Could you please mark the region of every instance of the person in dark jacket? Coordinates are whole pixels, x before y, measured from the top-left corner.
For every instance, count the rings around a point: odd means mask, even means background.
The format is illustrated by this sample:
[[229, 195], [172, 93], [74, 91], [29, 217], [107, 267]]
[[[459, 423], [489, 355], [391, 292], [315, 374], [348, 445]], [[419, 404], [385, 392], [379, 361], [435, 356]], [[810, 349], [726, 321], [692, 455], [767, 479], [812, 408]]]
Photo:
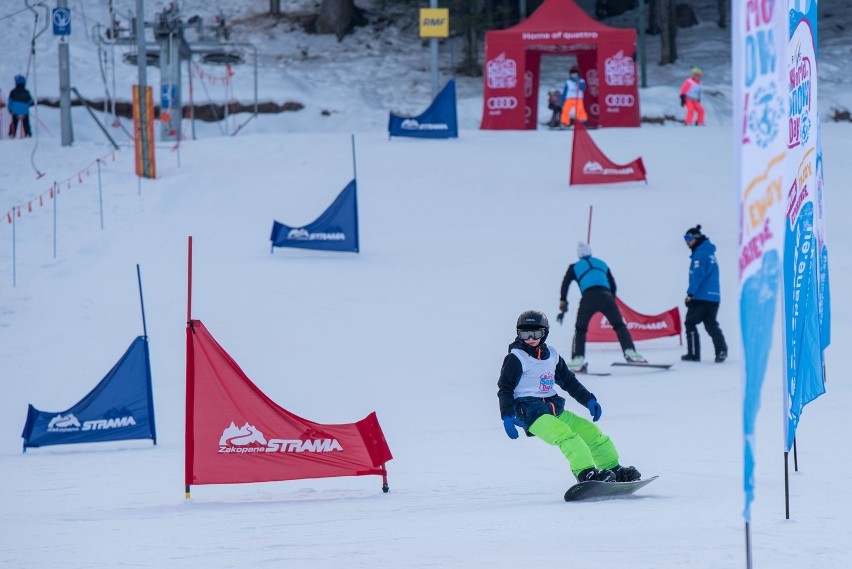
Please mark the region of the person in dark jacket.
[[15, 86], [9, 95], [7, 103], [11, 117], [11, 122], [9, 130], [9, 137], [14, 138], [17, 133], [18, 123], [20, 122], [23, 128], [24, 135], [31, 138], [32, 134], [29, 117], [29, 109], [34, 103], [31, 95], [26, 88], [26, 78], [18, 74], [15, 78]]
[[[505, 433], [512, 439], [517, 439], [519, 434], [516, 426], [521, 426], [529, 436], [536, 436], [550, 445], [557, 446], [568, 461], [571, 469], [578, 481], [595, 480], [609, 482], [638, 480], [641, 476], [635, 467], [619, 465], [619, 456], [611, 439], [595, 424], [601, 417], [602, 410], [594, 395], [581, 384], [555, 349], [545, 343], [549, 330], [548, 319], [542, 312], [531, 310], [522, 313], [517, 320], [515, 340], [509, 345], [509, 352], [504, 358], [498, 382], [498, 400]], [[565, 399], [556, 392], [555, 385], [563, 389], [576, 401], [588, 409], [594, 420], [589, 421], [565, 409]]]
[[727, 357], [727, 345], [723, 334], [717, 321], [717, 316], [720, 304], [720, 283], [718, 263], [715, 254], [716, 248], [701, 231], [701, 224], [686, 231], [683, 239], [691, 250], [689, 276], [689, 283], [685, 300], [687, 311], [685, 322], [687, 342], [687, 353], [680, 358], [685, 361], [700, 361], [700, 342], [697, 325], [702, 322], [714, 345], [716, 363], [722, 363]]
[[615, 301], [616, 285], [614, 278], [607, 264], [599, 258], [593, 257], [591, 249], [587, 243], [579, 242], [577, 249], [578, 261], [570, 265], [562, 281], [557, 321], [561, 324], [568, 307], [567, 296], [570, 283], [576, 280], [580, 289], [581, 297], [575, 325], [575, 332], [572, 348], [572, 357], [568, 365], [573, 371], [585, 371], [587, 365], [585, 361], [585, 345], [589, 322], [595, 313], [601, 312], [610, 322], [622, 348], [626, 361], [633, 363], [648, 363], [636, 350], [632, 338]]

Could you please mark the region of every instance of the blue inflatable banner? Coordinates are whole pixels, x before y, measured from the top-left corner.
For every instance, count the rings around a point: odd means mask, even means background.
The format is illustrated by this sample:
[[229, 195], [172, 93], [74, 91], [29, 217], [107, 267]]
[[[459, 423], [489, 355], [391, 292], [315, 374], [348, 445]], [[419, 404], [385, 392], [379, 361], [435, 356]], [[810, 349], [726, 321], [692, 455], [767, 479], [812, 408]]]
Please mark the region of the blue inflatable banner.
[[293, 227], [274, 221], [270, 239], [273, 247], [291, 247], [334, 251], [359, 252], [359, 244], [357, 204], [357, 182], [353, 179], [341, 192], [331, 205], [313, 222], [303, 227]]
[[450, 80], [436, 97], [427, 110], [419, 116], [413, 117], [401, 117], [390, 113], [388, 130], [390, 136], [401, 136], [421, 138], [458, 138], [458, 129], [455, 80]]
[[139, 335], [133, 342], [122, 357], [96, 387], [74, 406], [63, 412], [46, 412], [29, 405], [26, 422], [23, 432], [24, 448], [63, 444], [87, 443], [136, 439], [152, 439], [156, 442], [149, 354], [147, 338]]

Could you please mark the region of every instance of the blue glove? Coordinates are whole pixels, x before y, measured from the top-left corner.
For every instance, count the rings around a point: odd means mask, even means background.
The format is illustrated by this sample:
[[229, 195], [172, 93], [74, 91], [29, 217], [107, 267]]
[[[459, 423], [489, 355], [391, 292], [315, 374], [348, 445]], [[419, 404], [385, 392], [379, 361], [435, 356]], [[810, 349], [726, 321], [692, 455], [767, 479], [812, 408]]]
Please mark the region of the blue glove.
[[510, 416], [506, 416], [502, 418], [505, 432], [510, 439], [517, 439], [519, 436], [515, 423], [514, 417]]
[[601, 406], [596, 399], [592, 398], [587, 403], [587, 407], [589, 411], [593, 418], [593, 422], [597, 422], [600, 418], [602, 414], [602, 410]]

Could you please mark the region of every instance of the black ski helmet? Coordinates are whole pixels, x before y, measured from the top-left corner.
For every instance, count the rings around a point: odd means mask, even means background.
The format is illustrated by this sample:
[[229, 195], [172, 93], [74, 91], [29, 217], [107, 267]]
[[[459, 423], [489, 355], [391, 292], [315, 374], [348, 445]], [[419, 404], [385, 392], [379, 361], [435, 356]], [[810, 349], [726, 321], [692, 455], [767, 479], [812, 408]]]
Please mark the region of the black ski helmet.
[[516, 327], [518, 332], [525, 330], [537, 330], [542, 329], [544, 330], [544, 334], [541, 339], [543, 343], [549, 332], [549, 323], [545, 314], [539, 311], [533, 310], [528, 310], [523, 312], [522, 312], [518, 318]]

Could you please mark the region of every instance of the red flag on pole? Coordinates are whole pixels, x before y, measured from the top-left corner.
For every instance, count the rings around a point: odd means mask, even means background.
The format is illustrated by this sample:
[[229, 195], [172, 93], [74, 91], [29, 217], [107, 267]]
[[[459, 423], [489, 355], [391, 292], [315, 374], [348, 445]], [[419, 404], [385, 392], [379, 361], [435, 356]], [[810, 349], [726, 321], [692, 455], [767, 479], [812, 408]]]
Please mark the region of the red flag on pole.
[[238, 365], [216, 341], [199, 320], [191, 320], [187, 329], [185, 485], [243, 483], [341, 476], [386, 475], [385, 464], [392, 456], [374, 412], [356, 423], [328, 425], [318, 424], [292, 414], [268, 398], [244, 373]]
[[571, 162], [570, 185], [591, 184], [599, 184], [646, 180], [646, 172], [641, 157], [625, 165], [620, 165], [613, 162], [605, 155], [595, 143], [582, 123], [575, 121]]

